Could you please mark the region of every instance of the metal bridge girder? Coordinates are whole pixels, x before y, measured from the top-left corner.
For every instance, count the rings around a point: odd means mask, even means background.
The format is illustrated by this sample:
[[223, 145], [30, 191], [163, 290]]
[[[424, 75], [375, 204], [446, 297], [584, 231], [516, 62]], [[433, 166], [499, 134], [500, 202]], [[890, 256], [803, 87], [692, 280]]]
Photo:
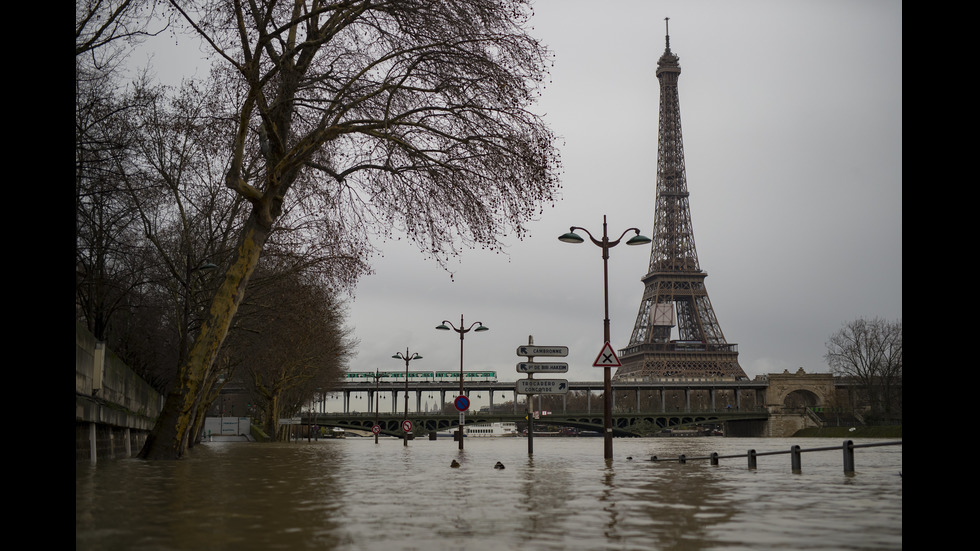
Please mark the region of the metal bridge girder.
[[[626, 437], [640, 435], [635, 429], [647, 428], [652, 424], [663, 429], [689, 425], [768, 420], [770, 414], [766, 411], [751, 412], [641, 412], [613, 414], [613, 436]], [[601, 432], [603, 428], [603, 416], [601, 412], [593, 413], [576, 413], [554, 414], [537, 419], [534, 423], [573, 427], [585, 430]], [[375, 422], [374, 415], [332, 413], [315, 415], [312, 423], [322, 426], [333, 426], [351, 430], [370, 431]], [[415, 413], [408, 416], [413, 422], [429, 431], [447, 430], [459, 426], [459, 415]], [[526, 422], [525, 414], [477, 414], [465, 416], [465, 425], [499, 422]], [[400, 425], [404, 414], [387, 414], [377, 416], [382, 434], [402, 436]]]

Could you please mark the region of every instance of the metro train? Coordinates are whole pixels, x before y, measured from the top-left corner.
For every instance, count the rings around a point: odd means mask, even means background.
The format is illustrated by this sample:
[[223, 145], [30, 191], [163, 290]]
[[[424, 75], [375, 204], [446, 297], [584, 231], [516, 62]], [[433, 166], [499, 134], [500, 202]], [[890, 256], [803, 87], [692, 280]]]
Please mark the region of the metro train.
[[[346, 372], [345, 377], [345, 383], [375, 383], [376, 375], [380, 382], [405, 382], [406, 371], [383, 371], [381, 372]], [[459, 382], [460, 371], [408, 371], [408, 382]], [[464, 382], [497, 382], [496, 371], [463, 371]]]

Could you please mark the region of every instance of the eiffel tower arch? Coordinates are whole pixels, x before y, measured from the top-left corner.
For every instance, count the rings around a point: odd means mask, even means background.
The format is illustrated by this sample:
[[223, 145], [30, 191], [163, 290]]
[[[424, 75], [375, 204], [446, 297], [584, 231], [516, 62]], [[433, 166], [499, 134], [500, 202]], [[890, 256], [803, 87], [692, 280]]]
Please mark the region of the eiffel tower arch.
[[645, 286], [634, 328], [628, 346], [620, 350], [621, 365], [612, 379], [618, 381], [645, 380], [727, 380], [747, 378], [739, 364], [737, 346], [726, 341], [710, 301], [705, 285], [706, 274], [700, 267], [695, 245], [686, 178], [677, 82], [681, 71], [679, 57], [670, 51], [668, 27], [665, 51], [658, 62], [656, 75], [660, 83], [659, 124], [655, 214], [649, 270], [642, 280]]

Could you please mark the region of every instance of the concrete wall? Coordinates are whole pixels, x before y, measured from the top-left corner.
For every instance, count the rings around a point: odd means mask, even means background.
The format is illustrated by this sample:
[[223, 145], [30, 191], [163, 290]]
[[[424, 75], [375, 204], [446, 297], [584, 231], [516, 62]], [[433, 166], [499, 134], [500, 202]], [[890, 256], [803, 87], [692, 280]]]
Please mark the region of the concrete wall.
[[804, 414], [794, 413], [796, 414], [772, 413], [767, 424], [767, 433], [762, 436], [771, 437], [790, 437], [800, 430], [807, 428], [811, 428], [819, 426], [814, 421]]
[[206, 417], [202, 435], [205, 438], [209, 436], [231, 436], [250, 435], [251, 431], [251, 419], [248, 417]]
[[84, 326], [76, 323], [76, 461], [128, 457], [138, 453], [162, 408], [165, 397], [134, 372], [109, 350], [104, 348]]

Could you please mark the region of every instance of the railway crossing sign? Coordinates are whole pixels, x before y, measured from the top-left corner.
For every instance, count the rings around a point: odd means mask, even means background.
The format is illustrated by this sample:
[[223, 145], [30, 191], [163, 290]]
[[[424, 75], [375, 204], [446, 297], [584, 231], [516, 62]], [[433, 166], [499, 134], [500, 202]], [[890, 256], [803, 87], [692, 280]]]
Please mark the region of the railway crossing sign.
[[456, 397], [454, 401], [454, 405], [459, 412], [465, 412], [469, 408], [470, 402], [469, 398], [464, 395], [461, 395]]
[[568, 346], [544, 346], [522, 345], [517, 348], [517, 355], [522, 356], [541, 356], [564, 357], [568, 355]]
[[564, 379], [520, 379], [516, 381], [515, 392], [519, 394], [565, 394], [568, 390], [568, 381]]
[[413, 427], [413, 424], [411, 420], [403, 420], [401, 424], [402, 430], [407, 433], [411, 432]]
[[563, 362], [522, 362], [517, 364], [517, 372], [522, 373], [564, 373], [568, 371], [568, 364]]
[[606, 341], [602, 349], [593, 364], [593, 367], [621, 367], [621, 364], [613, 349], [608, 341]]

